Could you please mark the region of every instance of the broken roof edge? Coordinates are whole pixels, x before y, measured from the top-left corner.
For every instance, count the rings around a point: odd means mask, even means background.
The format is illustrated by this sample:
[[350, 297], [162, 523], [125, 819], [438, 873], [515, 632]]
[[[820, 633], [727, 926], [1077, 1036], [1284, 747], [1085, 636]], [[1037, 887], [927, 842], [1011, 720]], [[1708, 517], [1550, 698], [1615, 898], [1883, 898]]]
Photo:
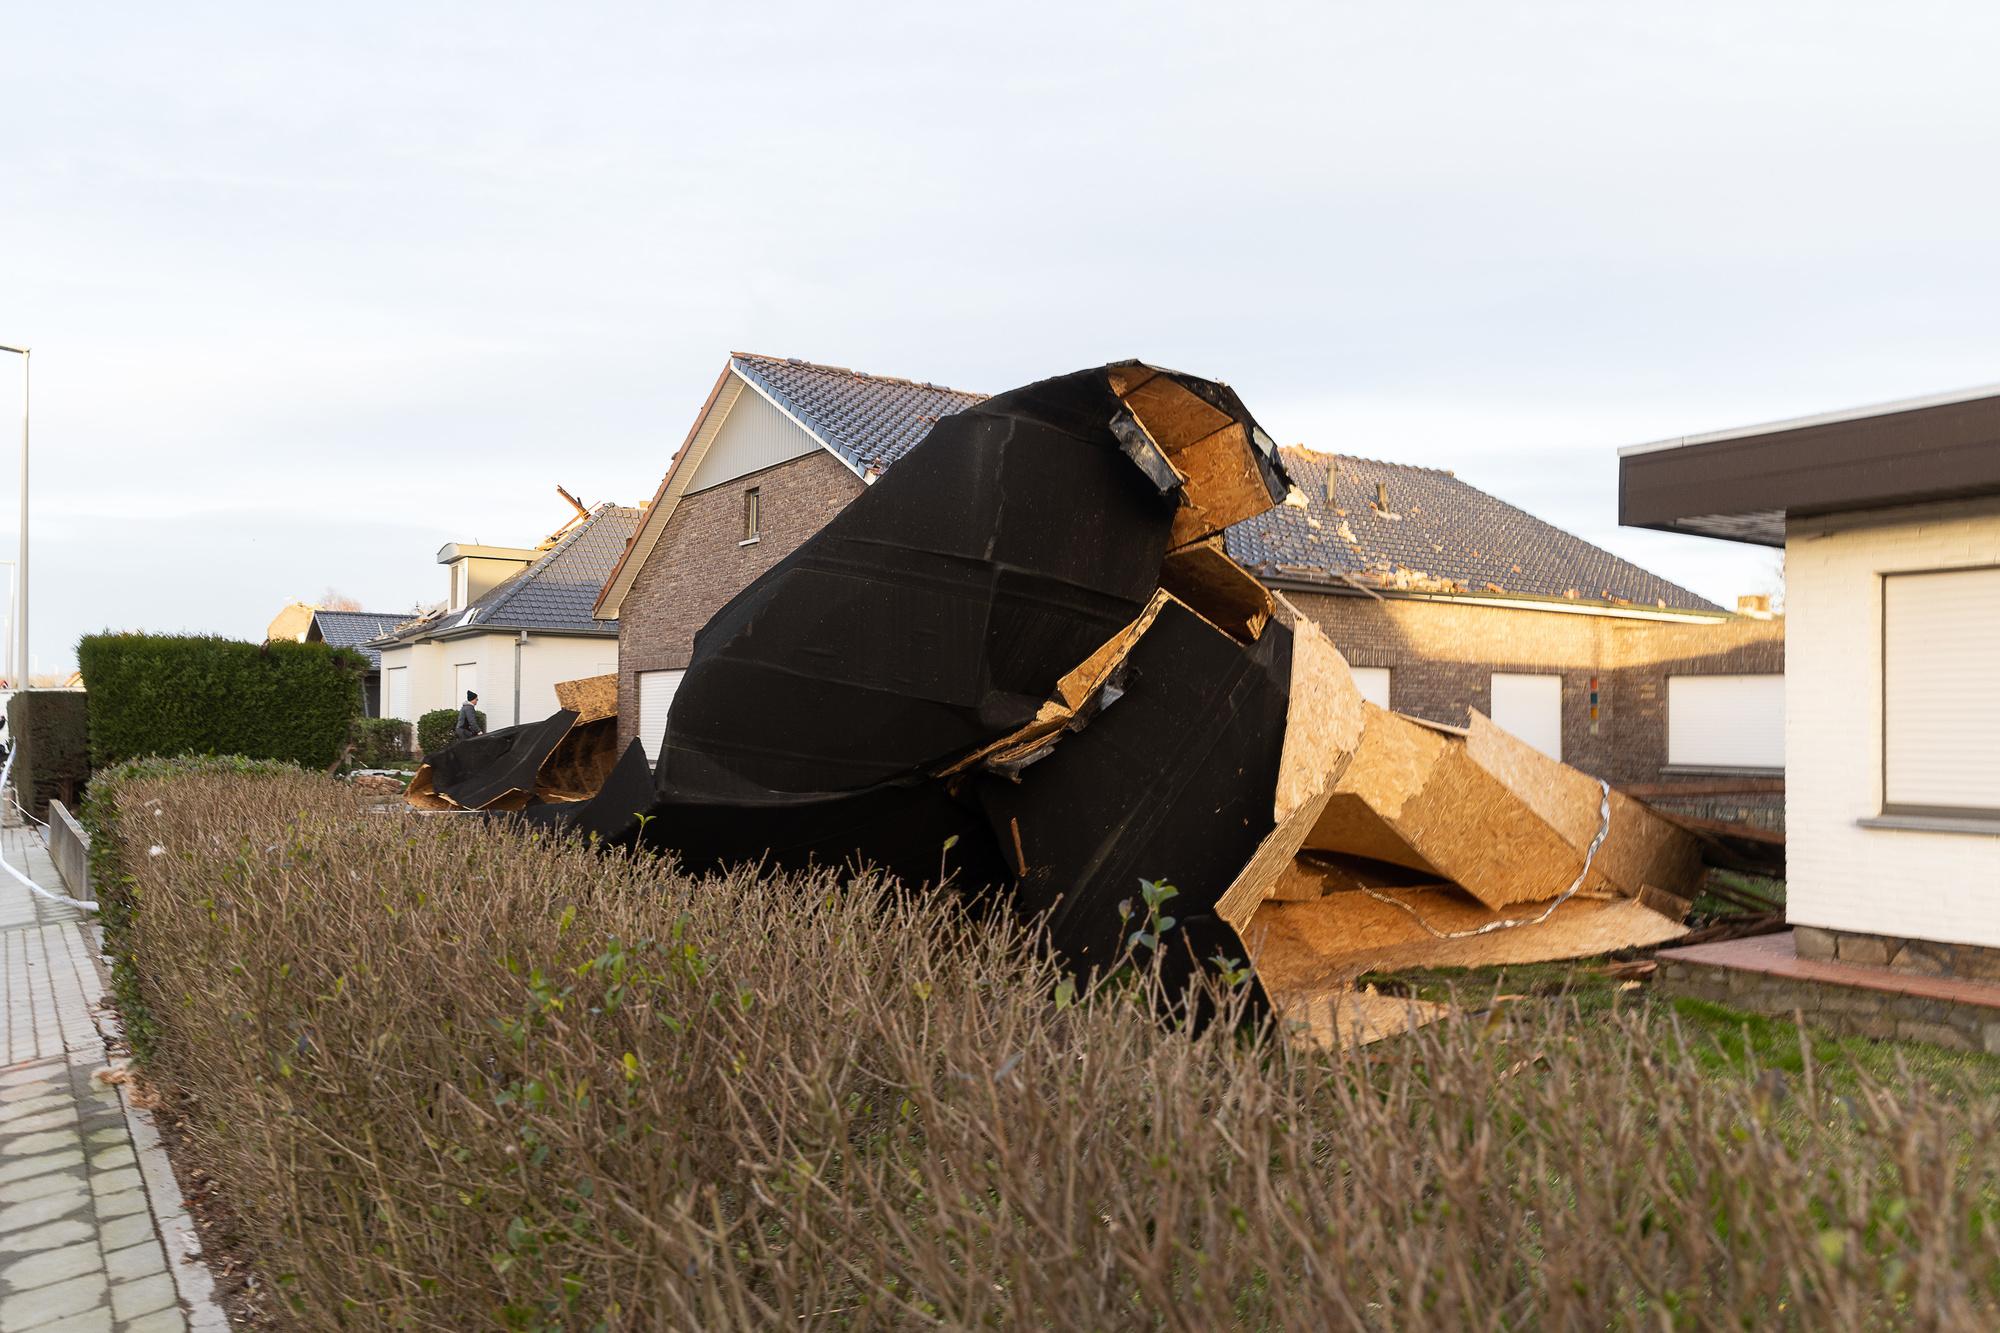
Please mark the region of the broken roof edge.
[[1703, 608], [1647, 605], [1639, 602], [1580, 597], [1570, 598], [1520, 592], [1493, 593], [1485, 591], [1439, 592], [1377, 584], [1359, 576], [1327, 568], [1324, 581], [1295, 574], [1276, 572], [1262, 566], [1245, 566], [1273, 590], [1473, 604], [1504, 607], [1517, 604], [1523, 609], [1690, 623], [1710, 623], [1737, 618], [1737, 613], [1715, 605]]

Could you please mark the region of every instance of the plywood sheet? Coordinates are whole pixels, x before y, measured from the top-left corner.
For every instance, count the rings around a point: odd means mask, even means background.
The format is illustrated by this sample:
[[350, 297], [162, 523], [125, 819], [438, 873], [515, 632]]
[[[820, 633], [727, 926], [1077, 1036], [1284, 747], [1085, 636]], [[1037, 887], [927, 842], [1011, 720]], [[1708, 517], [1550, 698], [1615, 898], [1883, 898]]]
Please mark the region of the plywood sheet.
[[[1309, 831], [1315, 827], [1341, 773], [1338, 767], [1328, 775], [1329, 781], [1273, 828], [1216, 903], [1216, 913], [1241, 935], [1248, 925], [1256, 909], [1278, 883], [1295, 872], [1295, 859]], [[1345, 756], [1339, 762], [1343, 767], [1347, 760]]]
[[1254, 642], [1272, 616], [1273, 602], [1270, 590], [1226, 553], [1221, 535], [1217, 535], [1169, 553], [1162, 564], [1161, 587], [1241, 642]]
[[617, 677], [614, 672], [557, 683], [554, 687], [560, 707], [578, 713], [578, 724], [616, 716], [618, 710]]
[[1292, 626], [1294, 641], [1290, 690], [1274, 813], [1280, 822], [1331, 782], [1334, 769], [1358, 748], [1363, 733], [1366, 705], [1343, 658], [1321, 630], [1311, 620], [1299, 619]]
[[1410, 1032], [1451, 1015], [1450, 1006], [1406, 996], [1384, 995], [1372, 987], [1333, 986], [1273, 997], [1274, 1010], [1282, 1029], [1293, 1040], [1326, 1049], [1351, 1049]]
[[[1575, 898], [1559, 906], [1545, 923], [1508, 928], [1460, 940], [1438, 940], [1404, 910], [1358, 891], [1331, 894], [1311, 902], [1264, 902], [1241, 933], [1261, 981], [1274, 998], [1346, 983], [1366, 972], [1440, 966], [1482, 966], [1575, 958], [1669, 942], [1685, 933], [1683, 925], [1632, 900]], [[1444, 933], [1475, 928], [1503, 917], [1454, 889], [1385, 890], [1418, 912], [1426, 923]]]

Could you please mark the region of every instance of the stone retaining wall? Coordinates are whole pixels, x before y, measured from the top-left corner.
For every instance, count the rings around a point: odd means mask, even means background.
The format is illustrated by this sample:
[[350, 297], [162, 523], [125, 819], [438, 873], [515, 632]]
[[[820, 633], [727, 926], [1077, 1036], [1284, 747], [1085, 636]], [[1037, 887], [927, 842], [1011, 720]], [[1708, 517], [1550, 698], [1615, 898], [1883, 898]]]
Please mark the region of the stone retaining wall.
[[1663, 990], [1754, 1012], [1787, 1017], [1799, 1014], [1810, 1024], [1844, 1035], [1923, 1042], [1943, 1047], [2000, 1054], [2000, 1009], [1952, 1001], [1807, 980], [1742, 969], [1661, 958], [1655, 981]]
[[1926, 976], [1956, 977], [1984, 981], [2000, 981], [2000, 949], [1927, 940], [1894, 937], [1797, 925], [1793, 930], [1798, 957], [1879, 966]]

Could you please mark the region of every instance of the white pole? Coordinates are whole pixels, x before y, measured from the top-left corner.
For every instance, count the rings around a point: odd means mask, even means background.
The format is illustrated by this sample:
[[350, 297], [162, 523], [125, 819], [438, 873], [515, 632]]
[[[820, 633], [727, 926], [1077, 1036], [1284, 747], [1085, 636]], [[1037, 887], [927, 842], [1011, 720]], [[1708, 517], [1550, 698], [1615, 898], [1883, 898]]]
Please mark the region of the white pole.
[[14, 610], [15, 650], [13, 667], [18, 676], [13, 682], [16, 688], [24, 687], [30, 668], [28, 623], [29, 459], [30, 432], [31, 352], [30, 348], [0, 345], [0, 350], [15, 353], [22, 357], [23, 385], [22, 440], [20, 462], [20, 514], [19, 547], [15, 573], [17, 584]]

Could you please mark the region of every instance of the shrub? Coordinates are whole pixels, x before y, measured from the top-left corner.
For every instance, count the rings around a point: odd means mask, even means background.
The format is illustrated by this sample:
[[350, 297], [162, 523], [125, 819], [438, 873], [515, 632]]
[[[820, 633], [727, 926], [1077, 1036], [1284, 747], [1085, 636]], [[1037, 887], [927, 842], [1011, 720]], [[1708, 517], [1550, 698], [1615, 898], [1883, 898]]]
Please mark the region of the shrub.
[[86, 697], [74, 690], [25, 690], [14, 693], [7, 706], [7, 727], [14, 757], [13, 781], [25, 804], [37, 818], [46, 818], [49, 799], [58, 797], [73, 807], [90, 774]]
[[2000, 1288], [2000, 1104], [1912, 1082], [1839, 1094], [1806, 1058], [1802, 1077], [1706, 1076], [1678, 1026], [1625, 1008], [1578, 1021], [1556, 1006], [1499, 1006], [1485, 1023], [1447, 1023], [1354, 1055], [1326, 1055], [1217, 1023], [1198, 1033], [1164, 1026], [1118, 985], [1082, 997], [1001, 918], [975, 923], [954, 903], [863, 876], [685, 878], [663, 863], [552, 841], [485, 820], [364, 817], [334, 782], [300, 772], [257, 778], [201, 772], [119, 782], [114, 828], [132, 876], [132, 943], [158, 1030], [149, 1069], [189, 1125], [191, 1149], [222, 1184], [289, 1327], [1341, 1327], [1881, 1326], [1916, 1317], [1938, 1326], [1990, 1327]]
[[99, 768], [148, 755], [231, 754], [283, 760], [308, 767], [325, 768], [336, 761], [361, 710], [365, 659], [353, 651], [320, 644], [276, 641], [260, 645], [209, 636], [177, 636], [128, 633], [87, 636], [78, 645], [79, 664], [86, 680], [92, 762]]
[[[454, 732], [458, 716], [457, 708], [429, 710], [420, 716], [417, 726], [418, 745], [422, 752], [428, 754], [449, 746], [456, 739]], [[482, 711], [474, 710], [482, 730], [486, 725], [486, 716]]]
[[[78, 817], [89, 836], [89, 876], [103, 932], [103, 949], [111, 961], [112, 990], [118, 1002], [124, 1033], [136, 1056], [149, 1058], [157, 1025], [140, 986], [130, 944], [136, 907], [136, 882], [126, 855], [127, 844], [144, 836], [125, 837], [120, 821], [123, 789], [130, 783], [156, 783], [168, 779], [220, 775], [269, 777], [298, 771], [281, 763], [240, 758], [183, 756], [172, 758], [149, 757], [96, 772]], [[141, 819], [158, 817], [151, 806], [141, 806]]]
[[352, 762], [358, 768], [389, 768], [406, 763], [411, 757], [411, 728], [408, 722], [395, 718], [359, 718], [354, 723]]

